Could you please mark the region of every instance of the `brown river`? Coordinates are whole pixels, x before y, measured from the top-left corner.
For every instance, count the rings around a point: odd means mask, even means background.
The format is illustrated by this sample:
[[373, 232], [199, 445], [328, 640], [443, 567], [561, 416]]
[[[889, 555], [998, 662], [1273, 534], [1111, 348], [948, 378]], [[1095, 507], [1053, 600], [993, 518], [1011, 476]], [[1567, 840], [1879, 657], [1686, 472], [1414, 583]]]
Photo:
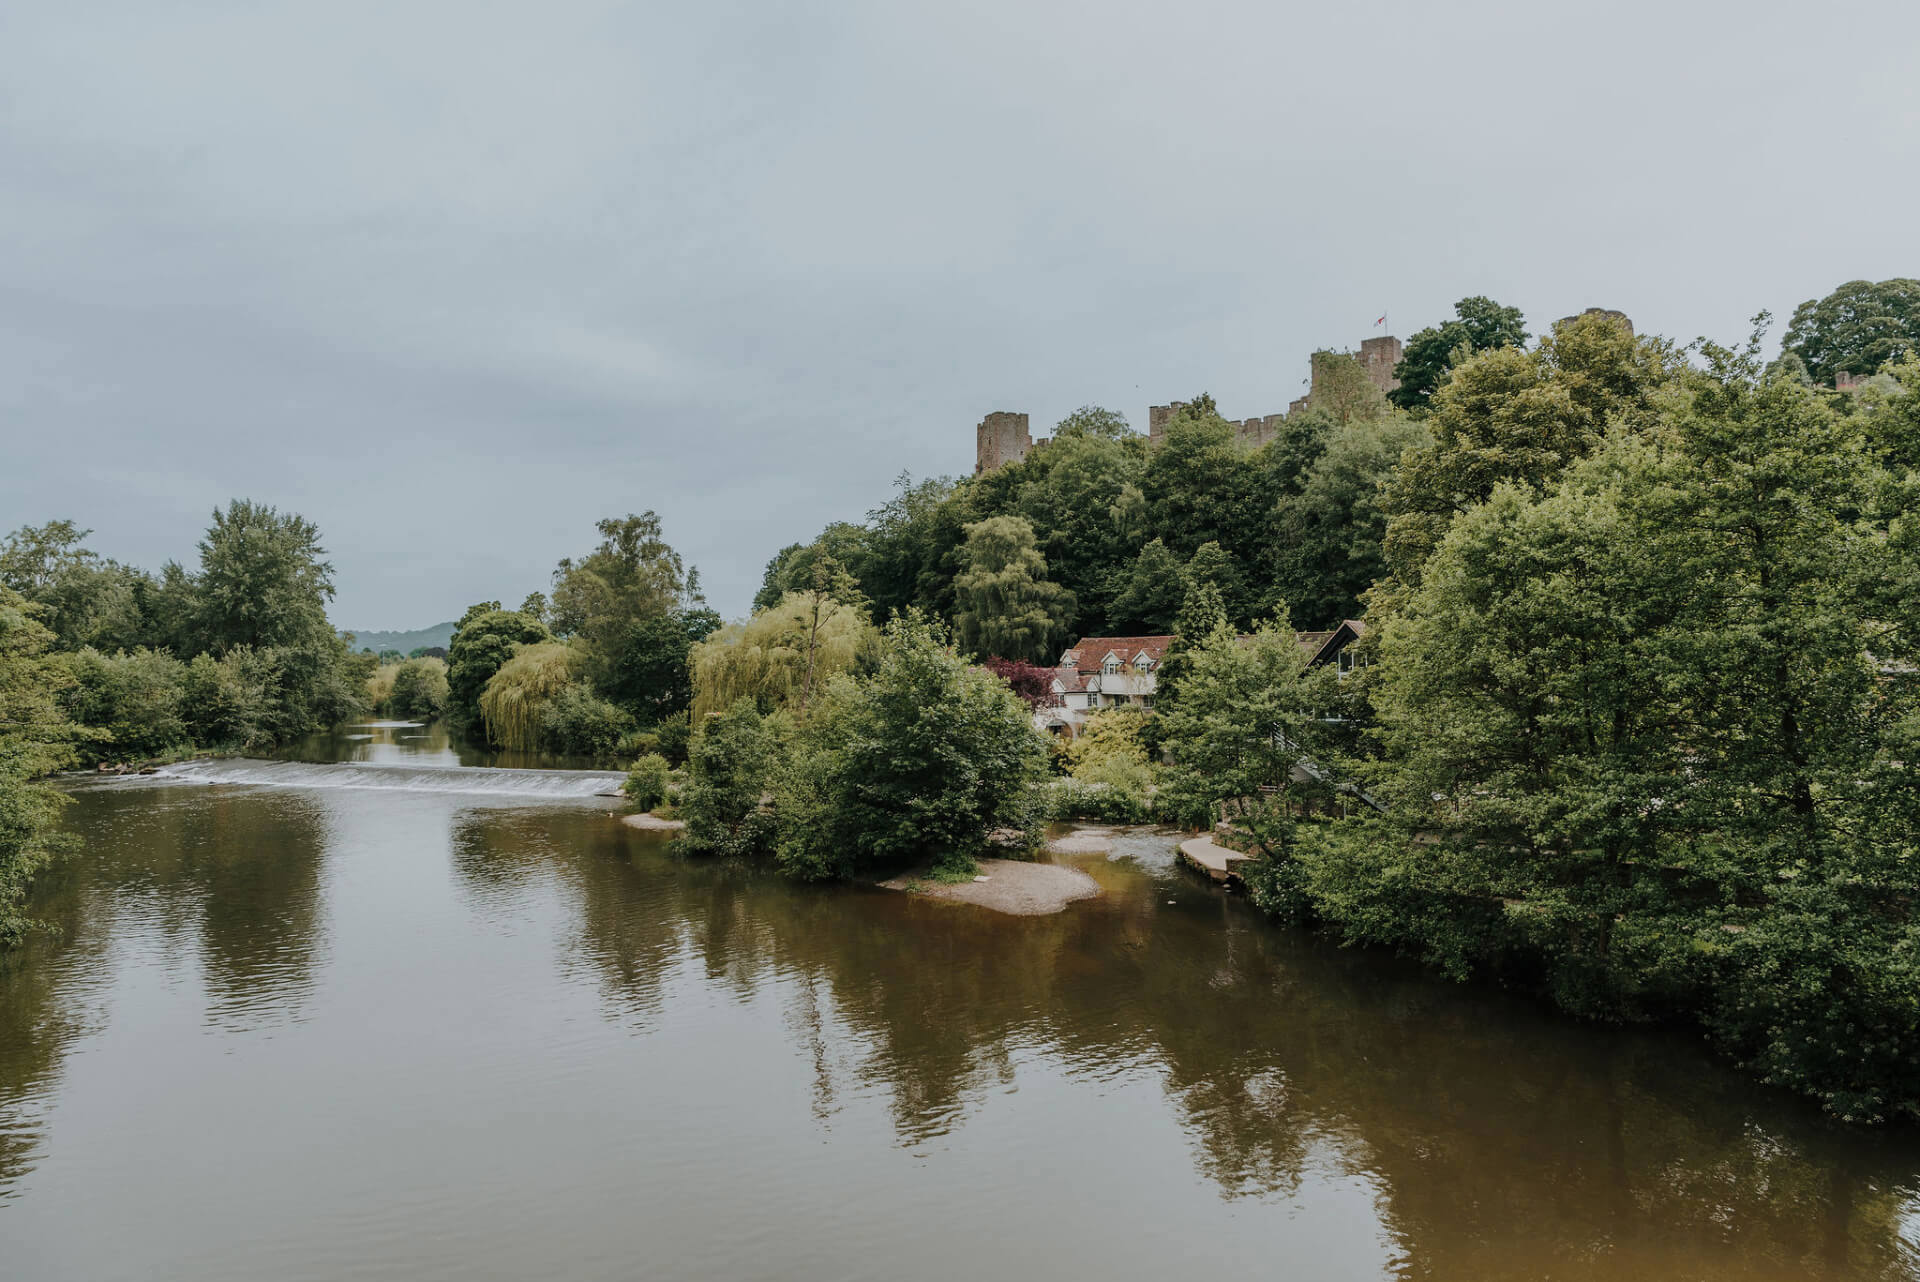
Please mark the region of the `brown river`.
[[1920, 1277], [1920, 1135], [1847, 1130], [1714, 1060], [1687, 1034], [1581, 1027], [1516, 997], [1443, 984], [1405, 963], [1272, 925], [1174, 865], [1171, 836], [1135, 833], [1110, 856], [1075, 857], [1105, 891], [1054, 916], [1018, 918], [869, 888], [801, 888], [747, 863], [692, 861], [616, 821], [597, 776], [473, 771], [435, 730], [393, 725], [357, 728], [304, 749], [357, 767], [236, 762], [74, 786], [66, 820], [79, 849], [36, 890], [36, 914], [62, 928], [0, 961], [0, 1279], [977, 1279], [982, 1278], [1883, 1279]]

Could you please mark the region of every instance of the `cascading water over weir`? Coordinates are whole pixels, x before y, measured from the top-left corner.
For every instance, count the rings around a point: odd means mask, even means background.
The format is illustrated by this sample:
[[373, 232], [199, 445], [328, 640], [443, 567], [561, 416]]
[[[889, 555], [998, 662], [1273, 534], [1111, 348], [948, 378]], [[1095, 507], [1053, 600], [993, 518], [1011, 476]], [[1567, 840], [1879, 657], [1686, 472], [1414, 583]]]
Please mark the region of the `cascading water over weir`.
[[619, 796], [626, 776], [616, 771], [521, 769], [455, 766], [413, 766], [342, 763], [325, 764], [241, 758], [189, 761], [159, 768], [155, 776], [197, 783], [324, 789], [368, 789], [559, 800]]

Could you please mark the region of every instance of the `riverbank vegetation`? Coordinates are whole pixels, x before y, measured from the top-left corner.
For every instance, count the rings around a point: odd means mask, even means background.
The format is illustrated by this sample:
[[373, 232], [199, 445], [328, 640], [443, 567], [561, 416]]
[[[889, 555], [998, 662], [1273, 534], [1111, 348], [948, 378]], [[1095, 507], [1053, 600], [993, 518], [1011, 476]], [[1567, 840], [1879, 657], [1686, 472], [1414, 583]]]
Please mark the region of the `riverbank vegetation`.
[[[880, 617], [905, 607], [956, 620], [977, 654], [1013, 674], [1043, 663], [1077, 635], [1175, 633], [1135, 757], [1113, 711], [1095, 713], [1046, 789], [1054, 813], [1214, 823], [1224, 817], [1261, 856], [1247, 875], [1260, 905], [1348, 940], [1406, 950], [1453, 977], [1482, 976], [1535, 989], [1568, 1011], [1606, 1020], [1695, 1020], [1732, 1056], [1846, 1117], [1920, 1116], [1920, 792], [1910, 764], [1920, 750], [1920, 544], [1911, 513], [1920, 509], [1920, 285], [1852, 283], [1796, 312], [1782, 356], [1636, 336], [1620, 317], [1594, 312], [1559, 323], [1530, 347], [1517, 312], [1474, 298], [1410, 345], [1395, 406], [1357, 385], [1290, 415], [1276, 440], [1249, 450], [1203, 395], [1178, 412], [1154, 450], [1106, 411], [1079, 412], [1023, 460], [966, 480], [908, 483], [863, 523], [834, 525], [768, 564], [762, 604], [823, 562], [847, 572]], [[1367, 620], [1347, 674], [1307, 670], [1291, 632], [1351, 615]]]
[[[1638, 335], [1618, 314], [1586, 312], [1532, 340], [1518, 311], [1478, 298], [1409, 343], [1391, 400], [1350, 356], [1315, 354], [1315, 394], [1254, 449], [1204, 394], [1176, 410], [1152, 446], [1111, 410], [1078, 410], [1025, 459], [961, 480], [902, 481], [890, 502], [772, 557], [750, 616], [724, 627], [651, 513], [599, 522], [596, 548], [556, 567], [548, 594], [471, 606], [439, 663], [352, 657], [324, 621], [331, 577], [310, 524], [241, 501], [216, 514], [194, 573], [169, 563], [157, 577], [94, 557], [69, 522], [16, 531], [0, 554], [10, 747], [0, 826], [0, 912], [39, 858], [48, 797], [23, 782], [61, 762], [203, 744], [273, 743], [371, 705], [399, 717], [434, 715], [502, 747], [639, 760], [629, 778], [636, 805], [675, 808], [688, 851], [756, 856], [809, 880], [922, 863], [957, 877], [994, 844], [1027, 845], [1041, 817], [1221, 823], [1259, 855], [1245, 873], [1258, 905], [1346, 941], [1405, 950], [1448, 975], [1510, 982], [1591, 1019], [1696, 1022], [1732, 1056], [1849, 1118], [1920, 1116], [1920, 779], [1920, 357], [1920, 285], [1855, 282], [1796, 311], [1781, 357]], [[1053, 701], [1051, 662], [1079, 635], [1169, 635], [1153, 704], [1094, 711], [1077, 739], [1048, 748], [1032, 713]], [[1341, 669], [1311, 667], [1295, 633], [1354, 616], [1366, 627]]]

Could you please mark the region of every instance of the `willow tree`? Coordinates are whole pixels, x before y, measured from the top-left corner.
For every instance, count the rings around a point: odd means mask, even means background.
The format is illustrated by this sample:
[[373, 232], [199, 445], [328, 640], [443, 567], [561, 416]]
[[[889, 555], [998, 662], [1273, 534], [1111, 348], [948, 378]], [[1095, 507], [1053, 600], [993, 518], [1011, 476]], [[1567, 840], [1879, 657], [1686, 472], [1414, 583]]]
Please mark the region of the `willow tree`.
[[1000, 516], [967, 525], [963, 554], [968, 568], [955, 578], [956, 622], [963, 647], [979, 655], [1031, 660], [1042, 658], [1064, 633], [1074, 606], [1073, 593], [1047, 578], [1048, 563], [1037, 548], [1033, 526], [1022, 517]]
[[531, 751], [538, 748], [542, 717], [546, 704], [559, 696], [574, 683], [576, 657], [570, 647], [562, 643], [548, 642], [517, 647], [512, 657], [489, 679], [478, 700], [488, 739], [508, 749]]
[[828, 590], [812, 589], [787, 593], [776, 606], [760, 611], [743, 623], [734, 623], [694, 646], [690, 658], [694, 688], [694, 714], [697, 719], [731, 708], [740, 698], [751, 698], [763, 714], [794, 705], [803, 717], [814, 696], [836, 674], [852, 671], [873, 658], [879, 635], [860, 607]]

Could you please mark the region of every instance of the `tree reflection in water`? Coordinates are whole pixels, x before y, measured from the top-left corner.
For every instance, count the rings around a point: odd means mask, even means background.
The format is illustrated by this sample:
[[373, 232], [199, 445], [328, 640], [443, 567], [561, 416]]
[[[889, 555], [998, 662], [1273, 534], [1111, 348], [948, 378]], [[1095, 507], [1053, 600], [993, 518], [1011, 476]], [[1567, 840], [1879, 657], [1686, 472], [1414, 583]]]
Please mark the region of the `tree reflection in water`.
[[[747, 1016], [770, 1006], [800, 1069], [814, 1127], [832, 1132], [861, 1100], [883, 1101], [894, 1141], [915, 1153], [951, 1143], [1010, 1086], [1056, 1080], [1094, 1104], [1098, 1126], [1138, 1126], [1119, 1101], [1157, 1090], [1170, 1101], [1203, 1176], [1227, 1199], [1313, 1205], [1314, 1185], [1341, 1180], [1369, 1190], [1405, 1277], [1907, 1278], [1920, 1266], [1908, 1225], [1920, 1212], [1912, 1132], [1848, 1133], [1731, 1073], [1677, 1035], [1577, 1027], [1511, 998], [1438, 984], [1405, 964], [1278, 928], [1171, 870], [1161, 843], [1136, 860], [1086, 862], [1107, 893], [1048, 918], [1014, 918], [870, 889], [798, 887], [753, 864], [687, 860], [595, 809], [486, 808], [457, 801], [239, 789], [101, 790], [71, 808], [87, 850], [39, 888], [34, 911], [66, 928], [0, 963], [0, 1198], [32, 1169], [68, 1050], [104, 1024], [99, 995], [136, 967], [178, 987], [197, 979], [204, 1036], [237, 1038], [303, 1019], [334, 951], [366, 950], [365, 934], [332, 938], [328, 889], [338, 877], [366, 878], [382, 911], [352, 929], [423, 933], [381, 954], [400, 966], [430, 957], [436, 928], [478, 932], [482, 946], [537, 922], [557, 933], [546, 953], [617, 1042], [696, 1034], [662, 1028], [683, 1004], [703, 1002]], [[545, 973], [497, 1002], [551, 994]]]

